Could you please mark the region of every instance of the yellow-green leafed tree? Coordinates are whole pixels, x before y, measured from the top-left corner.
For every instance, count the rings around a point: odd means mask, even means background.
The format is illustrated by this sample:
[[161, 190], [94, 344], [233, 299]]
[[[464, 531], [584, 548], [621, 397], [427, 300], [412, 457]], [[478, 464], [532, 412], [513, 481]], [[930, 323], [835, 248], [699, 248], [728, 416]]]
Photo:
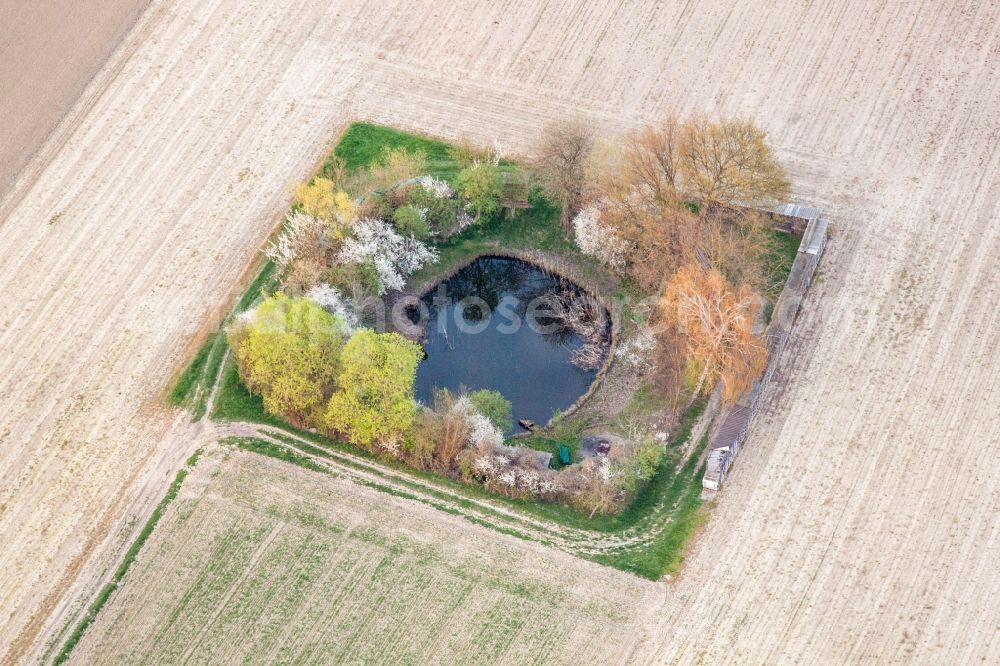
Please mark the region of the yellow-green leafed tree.
[[230, 330], [229, 341], [235, 352], [240, 376], [250, 391], [262, 396], [265, 409], [272, 414], [286, 419], [299, 427], [315, 423], [322, 412], [326, 401], [336, 388], [341, 366], [340, 357], [347, 338], [347, 330], [344, 322], [311, 301], [303, 298], [290, 298], [280, 293], [263, 301], [252, 314], [239, 322]]
[[295, 201], [306, 214], [328, 222], [337, 222], [343, 225], [349, 224], [357, 214], [358, 207], [355, 201], [345, 192], [336, 190], [333, 181], [325, 178], [318, 177], [307, 183], [299, 184], [295, 190]]
[[490, 215], [498, 209], [501, 192], [500, 176], [497, 167], [489, 163], [477, 163], [460, 171], [456, 179], [456, 186], [458, 190], [469, 202], [475, 212], [475, 221], [478, 223], [483, 215]]
[[404, 436], [413, 424], [417, 409], [413, 397], [413, 387], [417, 367], [422, 355], [420, 346], [396, 333], [380, 333], [360, 328], [345, 345], [341, 358], [342, 371], [339, 380], [339, 390], [330, 398], [325, 415], [325, 424], [328, 429], [347, 438], [352, 444], [396, 452], [402, 444]]
[[325, 178], [318, 177], [307, 183], [300, 183], [295, 190], [295, 201], [306, 214], [325, 220], [330, 220], [333, 216], [336, 206], [334, 185], [332, 181]]

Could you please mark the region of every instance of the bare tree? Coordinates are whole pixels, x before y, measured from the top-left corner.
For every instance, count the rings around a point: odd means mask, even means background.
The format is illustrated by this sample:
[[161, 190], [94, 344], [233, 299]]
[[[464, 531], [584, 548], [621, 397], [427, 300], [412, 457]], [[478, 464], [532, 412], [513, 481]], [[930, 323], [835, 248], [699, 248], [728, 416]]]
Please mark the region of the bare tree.
[[648, 289], [657, 287], [681, 265], [697, 262], [708, 268], [716, 268], [735, 283], [748, 283], [757, 289], [767, 289], [769, 279], [762, 267], [763, 254], [768, 250], [768, 234], [751, 206], [779, 200], [788, 194], [788, 180], [774, 156], [764, 132], [746, 120], [710, 120], [702, 115], [684, 120], [669, 115], [662, 121], [629, 134], [619, 142], [619, 153], [594, 151], [603, 158], [590, 175], [587, 194], [600, 212], [600, 223], [613, 231], [627, 246], [626, 271]]
[[661, 206], [675, 206], [681, 203], [683, 198], [678, 193], [680, 183], [679, 164], [679, 150], [681, 137], [684, 133], [683, 123], [675, 116], [671, 115], [655, 126], [647, 126], [630, 134], [626, 139], [622, 163], [622, 171], [626, 183], [648, 201], [655, 202]]
[[775, 279], [767, 259], [771, 246], [771, 235], [763, 216], [755, 211], [720, 207], [704, 209], [701, 214], [704, 220], [698, 241], [699, 255], [707, 265], [720, 271], [732, 284], [747, 284], [760, 294], [774, 296]]
[[572, 229], [570, 220], [579, 207], [580, 197], [583, 190], [587, 161], [594, 144], [594, 133], [592, 127], [580, 118], [567, 121], [554, 123], [545, 126], [536, 148], [536, 164], [546, 190], [551, 197], [562, 203], [561, 222], [562, 228], [568, 232]]
[[766, 132], [745, 119], [728, 119], [713, 121], [705, 116], [695, 116], [685, 121], [679, 144], [679, 171], [682, 177], [684, 194], [695, 202], [708, 205], [719, 204], [750, 206], [773, 202], [788, 197], [789, 181], [766, 139]]
[[628, 272], [647, 288], [655, 288], [680, 265], [693, 260], [703, 221], [688, 204], [680, 189], [679, 154], [680, 139], [684, 131], [683, 123], [674, 116], [668, 116], [661, 122], [630, 133], [620, 140], [620, 151], [595, 151], [588, 187], [588, 197], [599, 203], [602, 223], [612, 229], [617, 237], [622, 239], [630, 250], [627, 257]]
[[622, 239], [627, 249], [627, 272], [647, 289], [655, 289], [675, 270], [682, 264], [694, 260], [705, 218], [694, 213], [684, 206], [662, 205], [638, 195], [630, 185], [605, 189], [605, 193], [601, 198], [601, 222], [613, 230], [616, 237]]

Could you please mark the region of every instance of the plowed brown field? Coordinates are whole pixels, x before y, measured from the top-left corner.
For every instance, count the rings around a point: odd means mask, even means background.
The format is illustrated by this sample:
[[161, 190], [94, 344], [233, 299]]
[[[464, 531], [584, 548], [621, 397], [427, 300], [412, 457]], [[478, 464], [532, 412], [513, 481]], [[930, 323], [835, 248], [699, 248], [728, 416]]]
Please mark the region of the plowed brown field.
[[[517, 152], [546, 120], [581, 112], [613, 131], [657, 116], [669, 109], [747, 114], [769, 130], [801, 199], [824, 207], [835, 232], [765, 410], [678, 582], [649, 587], [628, 626], [636, 661], [1000, 663], [1000, 467], [994, 455], [1000, 432], [1000, 4], [980, 0], [816, 3], [785, 0], [734, 2], [407, 2], [179, 0], [153, 3], [42, 151], [0, 205], [0, 660], [33, 662], [88, 596], [203, 433], [159, 407], [159, 397], [288, 204], [288, 183], [307, 175], [348, 120], [362, 118], [448, 136], [502, 141]], [[431, 513], [414, 529], [473, 548], [485, 537], [478, 529], [448, 530], [449, 516]], [[565, 556], [490, 533], [542, 576]], [[588, 565], [595, 597], [622, 574]], [[89, 640], [104, 636], [127, 594], [114, 597]], [[373, 493], [370, 503], [397, 501]]]

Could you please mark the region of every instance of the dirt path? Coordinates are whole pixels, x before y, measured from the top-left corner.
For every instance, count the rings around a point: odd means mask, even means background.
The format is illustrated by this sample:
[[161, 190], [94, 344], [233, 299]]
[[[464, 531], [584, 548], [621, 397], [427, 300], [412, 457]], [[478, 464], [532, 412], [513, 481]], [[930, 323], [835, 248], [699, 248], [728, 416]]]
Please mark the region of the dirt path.
[[566, 526], [508, 507], [501, 502], [486, 498], [480, 499], [458, 492], [444, 484], [421, 477], [406, 470], [396, 470], [356, 454], [327, 448], [322, 455], [316, 455], [316, 444], [289, 430], [247, 422], [206, 423], [204, 440], [216, 441], [231, 437], [263, 440], [290, 451], [335, 474], [364, 486], [381, 488], [398, 495], [412, 496], [421, 503], [467, 518], [473, 523], [489, 525], [502, 532], [514, 530], [526, 540], [542, 542], [569, 553], [592, 555], [602, 554], [627, 546], [641, 546], [657, 536], [664, 524], [647, 521], [609, 535], [595, 531]]
[[153, 407], [196, 332], [213, 316], [288, 202], [287, 183], [308, 174], [348, 118], [361, 117], [437, 133], [523, 146], [545, 120], [585, 112], [612, 130], [671, 108], [748, 114], [769, 129], [803, 199], [825, 207], [836, 234], [782, 364], [788, 378], [778, 383], [687, 569], [659, 607], [646, 609], [651, 624], [636, 660], [772, 663], [1000, 661], [1000, 523], [1000, 469], [991, 453], [1000, 439], [1000, 287], [996, 270], [1000, 247], [1000, 6], [975, 0], [835, 3], [767, 2], [603, 3], [514, 1], [492, 3], [181, 0], [153, 3], [130, 37], [136, 47], [65, 135], [31, 188], [0, 204], [0, 509], [0, 640], [7, 662], [33, 654], [61, 627], [56, 609], [77, 603], [123, 540], [112, 537], [143, 512], [136, 499], [180, 464], [197, 434]]

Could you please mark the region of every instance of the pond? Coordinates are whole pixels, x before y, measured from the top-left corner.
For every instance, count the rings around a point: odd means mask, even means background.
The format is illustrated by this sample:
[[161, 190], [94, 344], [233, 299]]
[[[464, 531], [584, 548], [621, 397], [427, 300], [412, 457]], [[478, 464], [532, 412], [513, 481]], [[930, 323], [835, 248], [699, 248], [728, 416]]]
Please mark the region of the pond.
[[481, 257], [435, 287], [423, 299], [420, 315], [411, 310], [411, 320], [422, 320], [423, 344], [427, 355], [418, 368], [415, 389], [417, 399], [430, 406], [436, 389], [461, 390], [493, 389], [503, 394], [512, 404], [515, 429], [519, 419], [528, 419], [544, 426], [556, 410], [565, 410], [589, 389], [607, 352], [610, 324], [607, 312], [593, 297], [573, 283], [520, 260], [497, 257]]

